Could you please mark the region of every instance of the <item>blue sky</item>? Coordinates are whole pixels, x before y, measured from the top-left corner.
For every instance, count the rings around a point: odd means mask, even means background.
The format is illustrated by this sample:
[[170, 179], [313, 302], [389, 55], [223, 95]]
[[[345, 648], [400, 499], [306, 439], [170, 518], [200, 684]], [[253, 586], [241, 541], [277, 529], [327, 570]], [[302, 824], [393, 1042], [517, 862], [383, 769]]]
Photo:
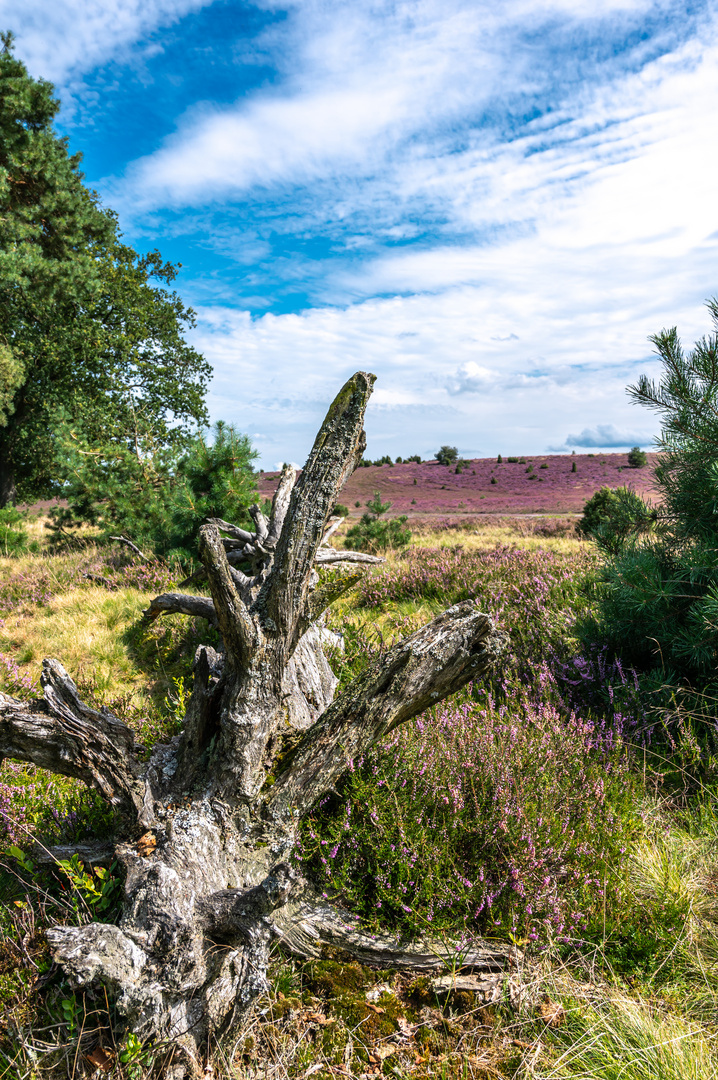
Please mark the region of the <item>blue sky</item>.
[[624, 388], [642, 372], [657, 372], [647, 336], [676, 323], [687, 344], [709, 329], [703, 301], [718, 291], [717, 109], [718, 103], [718, 14], [715, 3], [653, 3], [646, 0], [418, 0], [411, 2], [297, 0], [293, 3], [179, 0], [0, 0], [1, 23], [17, 35], [17, 53], [34, 73], [54, 80], [63, 103], [59, 128], [83, 154], [87, 180], [117, 212], [129, 242], [183, 263], [178, 289], [199, 315], [194, 341], [215, 367], [209, 402], [213, 418], [231, 420], [252, 436], [264, 467], [304, 459], [327, 404], [348, 374], [361, 367], [379, 376], [367, 421], [370, 455], [430, 453], [445, 442], [469, 456], [650, 444], [657, 420], [629, 403]]

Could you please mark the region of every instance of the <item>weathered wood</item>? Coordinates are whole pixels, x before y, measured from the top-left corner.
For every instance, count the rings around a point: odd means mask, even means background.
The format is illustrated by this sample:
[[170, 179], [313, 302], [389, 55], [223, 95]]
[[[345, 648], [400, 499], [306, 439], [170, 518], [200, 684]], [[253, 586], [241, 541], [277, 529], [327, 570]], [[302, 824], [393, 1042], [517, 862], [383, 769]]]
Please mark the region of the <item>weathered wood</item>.
[[149, 607], [142, 613], [145, 619], [152, 621], [162, 614], [179, 613], [204, 618], [213, 625], [217, 625], [217, 615], [211, 598], [186, 594], [168, 593], [154, 598]]
[[49, 866], [55, 866], [61, 861], [71, 860], [76, 855], [85, 866], [108, 866], [114, 858], [114, 845], [88, 842], [65, 845], [56, 845], [48, 848], [36, 843], [32, 848], [33, 860], [40, 865]]
[[238, 669], [246, 668], [252, 655], [259, 646], [260, 634], [236, 588], [217, 527], [213, 525], [203, 525], [199, 533], [199, 553], [206, 571], [219, 626], [230, 661]]
[[372, 565], [377, 565], [385, 562], [384, 558], [379, 556], [375, 556], [365, 552], [360, 552], [348, 550], [339, 550], [328, 547], [320, 547], [316, 553], [314, 561], [316, 565], [327, 565], [345, 562], [350, 563]]
[[228, 533], [231, 537], [244, 543], [251, 543], [255, 540], [255, 535], [233, 524], [227, 522], [219, 518], [208, 518], [207, 523], [216, 525], [222, 531]]
[[286, 465], [283, 470], [273, 499], [271, 516], [266, 545], [268, 549], [274, 550], [281, 534], [289, 507], [293, 488], [296, 482], [296, 471], [292, 465]]
[[323, 536], [329, 514], [343, 485], [356, 467], [363, 429], [364, 412], [376, 377], [359, 372], [351, 378], [336, 397], [318, 434], [306, 465], [293, 489], [286, 521], [277, 545], [274, 562], [263, 588], [263, 603], [283, 638], [290, 654], [294, 647], [298, 621], [305, 605], [310, 573]]
[[267, 800], [267, 810], [271, 816], [295, 818], [303, 816], [354, 760], [391, 730], [492, 668], [505, 643], [503, 635], [497, 634], [490, 618], [478, 610], [474, 601], [466, 600], [454, 606], [386, 652], [348, 687], [306, 734], [284, 771], [276, 781]]
[[[145, 614], [149, 620], [171, 611], [201, 617], [220, 630], [223, 645], [196, 650], [193, 688], [180, 734], [153, 749], [148, 762], [140, 763], [131, 730], [115, 717], [84, 705], [67, 673], [54, 661], [45, 662], [44, 701], [25, 704], [0, 694], [0, 753], [82, 779], [133, 812], [113, 851], [124, 869], [124, 903], [119, 927], [100, 924], [50, 929], [48, 937], [55, 958], [78, 987], [103, 982], [129, 1025], [139, 1036], [167, 1041], [176, 1056], [173, 1077], [200, 1071], [206, 1046], [244, 1016], [265, 987], [271, 942], [278, 935], [299, 955], [314, 955], [324, 942], [376, 966], [433, 971], [442, 964], [436, 943], [410, 945], [387, 937], [369, 938], [343, 914], [318, 901], [296, 871], [288, 870], [299, 818], [334, 784], [348, 763], [391, 729], [488, 670], [506, 643], [471, 600], [457, 605], [389, 650], [334, 701], [337, 682], [322, 648], [333, 637], [321, 623], [321, 612], [360, 578], [357, 564], [377, 564], [384, 560], [361, 552], [336, 551], [325, 545], [328, 518], [342, 485], [364, 452], [363, 418], [374, 377], [360, 372], [347, 383], [331, 407], [298, 482], [291, 466], [282, 471], [269, 520], [253, 506], [254, 534], [219, 518], [200, 528], [199, 550], [211, 597], [169, 592], [154, 599]], [[510, 950], [488, 946], [475, 949], [468, 964], [486, 972], [510, 963]], [[314, 566], [335, 566], [339, 571], [321, 584]], [[248, 575], [235, 567], [246, 559], [252, 567]]]
[[[312, 898], [291, 899], [272, 914], [272, 921], [283, 947], [292, 954], [303, 959], [321, 958], [323, 946], [339, 949], [368, 966], [426, 973], [433, 973], [454, 965], [457, 959], [454, 943], [439, 939], [406, 940], [386, 933], [372, 934], [363, 931], [358, 921], [328, 902]], [[501, 972], [514, 965], [520, 953], [516, 946], [477, 941], [460, 952], [458, 971]]]
[[134, 751], [135, 739], [131, 729], [107, 711], [98, 712], [81, 701], [74, 683], [58, 660], [45, 659], [42, 674], [43, 700], [22, 703], [0, 692], [0, 756], [30, 762], [53, 773], [77, 778], [94, 787], [113, 805], [122, 806], [137, 813], [143, 804], [138, 765]]

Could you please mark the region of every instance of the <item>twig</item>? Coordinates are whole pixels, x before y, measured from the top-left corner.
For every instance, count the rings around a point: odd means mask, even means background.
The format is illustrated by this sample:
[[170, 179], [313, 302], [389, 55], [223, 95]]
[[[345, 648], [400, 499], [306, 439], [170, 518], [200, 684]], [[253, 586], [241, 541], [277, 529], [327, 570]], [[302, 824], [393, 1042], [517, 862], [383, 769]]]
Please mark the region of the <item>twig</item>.
[[118, 542], [127, 546], [144, 561], [147, 562], [151, 561], [150, 557], [146, 556], [134, 543], [124, 536], [111, 536], [108, 538], [112, 541]]

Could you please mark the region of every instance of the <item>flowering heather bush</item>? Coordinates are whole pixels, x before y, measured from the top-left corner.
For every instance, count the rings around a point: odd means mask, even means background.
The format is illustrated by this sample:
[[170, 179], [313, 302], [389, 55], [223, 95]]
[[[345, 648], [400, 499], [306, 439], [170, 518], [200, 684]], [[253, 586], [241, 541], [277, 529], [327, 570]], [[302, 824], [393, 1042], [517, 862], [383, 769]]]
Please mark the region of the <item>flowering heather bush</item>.
[[468, 551], [459, 546], [445, 549], [413, 548], [399, 561], [364, 579], [357, 588], [358, 603], [367, 608], [384, 608], [401, 601], [432, 601], [441, 606], [448, 606], [468, 598], [476, 598], [481, 608], [492, 615], [499, 627], [511, 634], [511, 654], [530, 666], [545, 657], [549, 649], [562, 649], [575, 620], [577, 611], [586, 606], [587, 598], [582, 589], [582, 579], [595, 562], [595, 556], [588, 552], [580, 556], [570, 556], [542, 550], [532, 551], [499, 546], [490, 551]]
[[0, 616], [19, 613], [49, 604], [58, 587], [66, 587], [66, 583], [55, 579], [39, 560], [37, 567], [13, 575], [0, 585]]
[[163, 593], [184, 576], [181, 568], [174, 564], [169, 564], [161, 560], [152, 560], [146, 563], [136, 560], [128, 562], [121, 555], [107, 557], [103, 560], [97, 560], [78, 572], [78, 583], [83, 580], [95, 583], [99, 580], [108, 589], [135, 588], [141, 591], [156, 594]]
[[21, 671], [15, 659], [8, 655], [0, 652], [0, 689], [9, 694], [22, 698], [31, 697], [39, 692], [38, 685], [29, 674]]
[[373, 924], [384, 923], [419, 932], [428, 924], [493, 932], [507, 931], [532, 940], [569, 936], [583, 931], [596, 909], [607, 866], [618, 872], [627, 843], [630, 778], [621, 748], [624, 720], [617, 715], [610, 725], [564, 712], [551, 702], [540, 702], [516, 680], [501, 705], [487, 693], [477, 702], [468, 691], [397, 730], [383, 744], [355, 763], [336, 795], [330, 797], [304, 827], [301, 854], [327, 894], [338, 894]]
[[26, 847], [31, 840], [36, 839], [46, 844], [76, 842], [94, 836], [103, 837], [112, 830], [113, 812], [95, 791], [79, 781], [51, 775], [35, 767], [5, 760], [0, 768], [0, 850], [8, 844]]

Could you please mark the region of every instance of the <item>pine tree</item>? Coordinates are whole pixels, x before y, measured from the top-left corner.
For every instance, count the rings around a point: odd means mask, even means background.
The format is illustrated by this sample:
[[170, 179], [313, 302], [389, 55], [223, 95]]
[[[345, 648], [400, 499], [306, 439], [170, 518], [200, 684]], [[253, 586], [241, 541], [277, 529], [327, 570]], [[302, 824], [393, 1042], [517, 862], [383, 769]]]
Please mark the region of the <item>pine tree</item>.
[[164, 262], [156, 251], [142, 257], [121, 241], [116, 215], [100, 206], [98, 196], [84, 185], [79, 155], [70, 155], [67, 140], [59, 137], [52, 126], [60, 106], [49, 81], [31, 79], [23, 63], [14, 57], [12, 34], [3, 34], [0, 55], [0, 504], [60, 493], [64, 477], [58, 435], [63, 422], [80, 426], [89, 440], [130, 440], [138, 413], [155, 429], [155, 436], [162, 444], [180, 443], [198, 423], [207, 422], [204, 397], [211, 368], [183, 339], [184, 328], [193, 325], [193, 315], [176, 294], [150, 284], [153, 278], [168, 286], [176, 276], [176, 268]]
[[712, 677], [718, 658], [718, 299], [707, 302], [715, 332], [697, 342], [693, 350], [684, 354], [675, 327], [651, 338], [664, 368], [657, 384], [644, 376], [628, 392], [636, 402], [659, 413], [663, 424], [658, 444], [661, 455], [655, 473], [660, 498], [655, 529], [648, 536], [629, 539], [604, 565], [605, 590], [599, 618], [599, 631], [620, 653], [639, 664], [677, 671], [695, 682]]
[[251, 465], [258, 455], [247, 437], [221, 421], [215, 425], [210, 438], [201, 433], [183, 449], [158, 446], [147, 431], [139, 433], [131, 448], [115, 442], [93, 448], [68, 435], [65, 447], [71, 478], [65, 493], [69, 505], [56, 508], [52, 513], [56, 537], [66, 537], [68, 530], [86, 522], [98, 526], [100, 540], [120, 532], [146, 553], [181, 562], [188, 569], [196, 558], [196, 538], [199, 527], [209, 518], [222, 518], [240, 526], [252, 524], [247, 509], [257, 498], [256, 476]]

